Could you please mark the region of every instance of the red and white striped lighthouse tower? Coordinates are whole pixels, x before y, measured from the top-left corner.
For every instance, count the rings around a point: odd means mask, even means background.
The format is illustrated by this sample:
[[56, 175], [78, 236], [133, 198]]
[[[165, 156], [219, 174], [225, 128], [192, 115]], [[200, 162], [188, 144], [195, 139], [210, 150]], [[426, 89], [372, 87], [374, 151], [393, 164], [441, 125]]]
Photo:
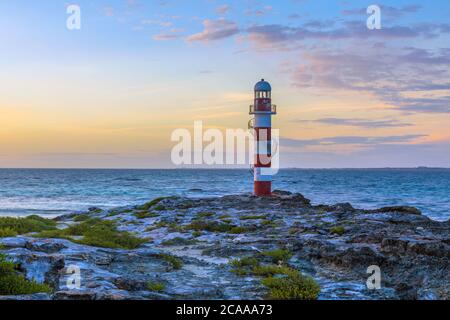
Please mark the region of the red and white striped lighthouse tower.
[[254, 92], [254, 105], [250, 105], [250, 115], [254, 115], [254, 122], [253, 126], [254, 130], [255, 148], [254, 173], [254, 194], [257, 196], [267, 196], [271, 195], [272, 189], [272, 173], [271, 169], [272, 161], [272, 145], [271, 141], [272, 135], [272, 115], [276, 115], [276, 106], [272, 105], [271, 96], [271, 85], [263, 79], [255, 85]]

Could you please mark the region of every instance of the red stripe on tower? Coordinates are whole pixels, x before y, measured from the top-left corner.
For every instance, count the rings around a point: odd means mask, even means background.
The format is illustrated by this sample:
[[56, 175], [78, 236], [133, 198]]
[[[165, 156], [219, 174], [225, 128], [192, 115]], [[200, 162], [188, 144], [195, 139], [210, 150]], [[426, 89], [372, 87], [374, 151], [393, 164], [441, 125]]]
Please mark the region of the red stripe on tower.
[[255, 85], [254, 93], [255, 91], [254, 105], [250, 106], [250, 114], [254, 116], [254, 130], [255, 148], [254, 171], [254, 192], [256, 196], [269, 196], [272, 192], [272, 182], [271, 165], [272, 149], [271, 138], [272, 134], [271, 129], [271, 117], [276, 114], [276, 108], [271, 101], [271, 85], [263, 79]]

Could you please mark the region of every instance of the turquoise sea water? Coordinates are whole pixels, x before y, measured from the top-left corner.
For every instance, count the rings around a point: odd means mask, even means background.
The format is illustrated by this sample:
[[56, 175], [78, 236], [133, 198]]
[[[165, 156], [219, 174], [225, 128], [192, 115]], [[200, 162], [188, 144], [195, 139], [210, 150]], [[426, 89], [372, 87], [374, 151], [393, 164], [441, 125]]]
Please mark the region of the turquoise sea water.
[[[18, 215], [39, 214], [52, 216], [73, 211], [83, 210], [93, 206], [106, 208], [134, 204], [139, 204], [159, 196], [178, 195], [193, 197], [203, 197], [252, 192], [253, 178], [249, 170], [86, 170], [0, 169], [0, 215]], [[417, 207], [430, 217], [437, 220], [446, 220], [450, 218], [450, 169], [326, 169], [320, 170], [284, 169], [275, 177], [274, 188], [302, 193], [314, 203], [322, 203], [331, 204], [339, 202], [351, 202], [355, 207], [368, 208], [396, 205], [409, 205]]]

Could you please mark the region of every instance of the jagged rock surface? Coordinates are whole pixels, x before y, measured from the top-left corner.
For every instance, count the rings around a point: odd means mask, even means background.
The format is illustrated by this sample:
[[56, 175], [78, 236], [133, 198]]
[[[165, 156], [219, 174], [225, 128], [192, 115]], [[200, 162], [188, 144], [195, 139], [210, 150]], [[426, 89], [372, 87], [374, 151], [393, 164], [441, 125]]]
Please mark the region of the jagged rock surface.
[[[154, 213], [150, 217], [138, 218], [133, 214], [143, 210], [139, 206], [119, 208], [106, 211], [93, 207], [86, 214], [93, 217], [116, 221], [120, 230], [132, 232], [150, 240], [136, 250], [123, 250], [99, 248], [77, 244], [64, 239], [38, 239], [28, 236], [0, 239], [1, 251], [11, 260], [18, 263], [27, 278], [50, 284], [54, 289], [54, 293], [14, 297], [18, 299], [107, 299], [111, 300], [130, 299], [263, 299], [267, 293], [257, 277], [241, 277], [231, 272], [229, 260], [279, 248], [287, 248], [294, 254], [288, 264], [314, 277], [321, 286], [320, 299], [450, 299], [450, 221], [436, 222], [421, 214], [419, 210], [409, 207], [393, 207], [370, 210], [355, 209], [349, 204], [312, 206], [302, 195], [279, 191], [269, 198], [258, 198], [251, 195], [241, 195], [196, 199], [177, 197], [167, 198], [145, 210]], [[185, 228], [194, 218], [206, 221], [217, 221], [243, 228], [236, 233], [203, 231], [199, 234]], [[381, 268], [382, 281], [380, 290], [367, 290], [367, 267], [377, 265]], [[81, 269], [81, 289], [72, 289], [67, 286], [71, 265]], [[183, 262], [183, 267], [176, 271], [160, 256], [163, 252], [179, 257]], [[152, 292], [147, 287], [148, 281], [164, 283], [165, 289], [160, 292]], [[72, 224], [77, 213], [56, 218], [60, 225]]]

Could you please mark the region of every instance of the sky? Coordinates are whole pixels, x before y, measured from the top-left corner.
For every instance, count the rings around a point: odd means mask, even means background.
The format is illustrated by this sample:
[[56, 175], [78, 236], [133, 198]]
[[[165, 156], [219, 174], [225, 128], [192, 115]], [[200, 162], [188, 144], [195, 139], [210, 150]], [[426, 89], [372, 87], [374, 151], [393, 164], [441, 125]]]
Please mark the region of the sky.
[[[279, 107], [272, 126], [280, 130], [280, 159], [282, 167], [314, 168], [450, 166], [450, 1], [416, 1], [244, 0], [235, 1], [195, 0], [190, 1], [160, 0], [100, 0], [96, 1], [18, 0], [0, 2], [0, 168], [171, 168], [172, 131], [181, 128], [192, 128], [194, 121], [203, 121], [204, 128], [246, 128], [249, 118], [248, 107], [252, 102], [254, 84], [263, 77], [271, 83], [273, 102]], [[65, 10], [72, 3], [81, 8], [81, 30], [69, 30], [65, 24], [69, 16]], [[381, 29], [369, 30], [366, 25], [367, 7], [374, 4], [381, 8]]]

